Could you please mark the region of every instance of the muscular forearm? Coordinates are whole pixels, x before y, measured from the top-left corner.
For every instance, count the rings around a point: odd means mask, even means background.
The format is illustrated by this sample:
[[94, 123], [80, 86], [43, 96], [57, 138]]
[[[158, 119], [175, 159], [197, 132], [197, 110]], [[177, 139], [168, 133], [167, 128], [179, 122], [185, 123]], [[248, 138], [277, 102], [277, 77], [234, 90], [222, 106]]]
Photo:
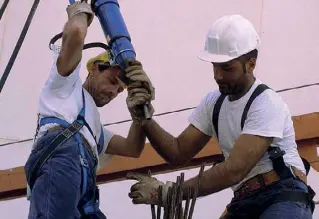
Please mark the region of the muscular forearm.
[[63, 35], [68, 36], [70, 35], [75, 36], [75, 34], [80, 34], [76, 36], [82, 40], [86, 37], [88, 26], [88, 15], [84, 13], [79, 13], [81, 14], [78, 14], [69, 19], [67, 23], [65, 25], [63, 31]]
[[152, 146], [163, 159], [164, 159], [169, 163], [176, 164], [180, 159], [179, 155], [180, 155], [177, 138], [176, 138], [162, 128], [152, 119], [148, 121], [147, 121], [145, 125], [144, 126], [144, 130]]
[[[201, 179], [198, 193], [197, 197], [206, 196], [220, 191], [228, 188], [234, 185], [240, 181], [242, 177], [238, 173], [237, 169], [232, 167], [231, 164], [226, 161], [207, 170], [203, 172], [202, 178]], [[186, 181], [185, 181], [183, 190], [184, 198], [185, 200], [187, 197], [188, 191], [188, 187], [190, 187], [192, 191], [193, 192], [196, 186], [198, 180], [198, 176], [195, 177], [190, 179]]]
[[[199, 192], [198, 196], [205, 196], [210, 194], [215, 193], [234, 185], [242, 181], [257, 163], [266, 151], [273, 139], [271, 138], [266, 138], [258, 136], [244, 134], [239, 137], [240, 138], [236, 141], [235, 145], [226, 161], [215, 166], [204, 172], [203, 176], [200, 183]], [[185, 187], [190, 187], [194, 188], [197, 181], [197, 177], [196, 177], [185, 182]]]
[[61, 52], [60, 53], [57, 64], [58, 64], [58, 69], [61, 75], [68, 76], [76, 67], [80, 61], [82, 57], [82, 51], [85, 39], [87, 32], [88, 25], [87, 20], [87, 14], [81, 13], [72, 17], [65, 25], [63, 31]]
[[133, 122], [130, 128], [127, 138], [126, 137], [129, 146], [128, 150], [129, 150], [131, 155], [134, 157], [139, 157], [141, 154], [144, 148], [145, 144], [146, 136], [144, 132], [142, 127]]

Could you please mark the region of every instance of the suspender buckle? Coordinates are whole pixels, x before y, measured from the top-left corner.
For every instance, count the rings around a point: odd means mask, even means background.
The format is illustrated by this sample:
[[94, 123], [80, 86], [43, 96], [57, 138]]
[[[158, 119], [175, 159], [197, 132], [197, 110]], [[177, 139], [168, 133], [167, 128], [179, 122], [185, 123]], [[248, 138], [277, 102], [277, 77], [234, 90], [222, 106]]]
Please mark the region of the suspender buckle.
[[77, 130], [81, 129], [83, 125], [77, 121], [73, 123], [72, 122], [72, 126]]
[[88, 167], [88, 163], [87, 159], [83, 158], [80, 154], [80, 161], [82, 166], [87, 167]]
[[62, 133], [62, 135], [66, 137], [68, 140], [72, 135], [73, 134], [69, 129], [65, 129]]

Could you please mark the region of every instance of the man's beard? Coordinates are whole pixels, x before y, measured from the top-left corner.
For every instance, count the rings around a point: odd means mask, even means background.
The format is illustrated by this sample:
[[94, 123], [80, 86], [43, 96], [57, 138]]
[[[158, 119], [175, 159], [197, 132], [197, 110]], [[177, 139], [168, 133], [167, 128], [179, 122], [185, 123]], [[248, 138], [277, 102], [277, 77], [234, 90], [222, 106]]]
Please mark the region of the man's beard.
[[237, 85], [233, 86], [227, 85], [221, 85], [223, 86], [219, 86], [219, 92], [220, 90], [221, 94], [226, 95], [235, 95], [240, 93], [240, 91], [241, 93], [243, 89], [242, 87]]

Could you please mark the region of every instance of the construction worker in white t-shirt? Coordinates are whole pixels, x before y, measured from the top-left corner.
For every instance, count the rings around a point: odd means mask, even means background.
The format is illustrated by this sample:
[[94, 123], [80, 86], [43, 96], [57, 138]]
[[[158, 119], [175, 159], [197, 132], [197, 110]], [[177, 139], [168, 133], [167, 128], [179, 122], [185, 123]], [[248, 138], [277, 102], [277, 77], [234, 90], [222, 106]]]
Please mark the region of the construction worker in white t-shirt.
[[[299, 218], [308, 219], [312, 218], [314, 192], [307, 184], [308, 165], [307, 172], [302, 159], [298, 153], [293, 123], [289, 109], [280, 96], [254, 76], [254, 71], [257, 59], [260, 39], [251, 22], [240, 15], [230, 15], [218, 19], [209, 30], [203, 52], [200, 53], [199, 58], [212, 64], [215, 81], [220, 89], [207, 94], [189, 117], [189, 126], [177, 137], [172, 136], [157, 124], [153, 119], [146, 121], [143, 126], [150, 143], [160, 156], [170, 164], [179, 165], [186, 163], [202, 150], [212, 137], [217, 140], [225, 158], [225, 160], [217, 165], [204, 171], [199, 188], [199, 197], [213, 194], [230, 187], [234, 192], [234, 197], [221, 218], [238, 219], [244, 218], [281, 219], [295, 219]], [[132, 186], [129, 196], [135, 204], [150, 204], [163, 205], [166, 200], [168, 188], [172, 186], [172, 182], [163, 183], [152, 177], [131, 172], [126, 178], [139, 181]], [[185, 200], [189, 186], [194, 189], [197, 182], [197, 176], [184, 182], [183, 193]], [[158, 187], [163, 185], [162, 200], [158, 200]]]
[[[59, 219], [90, 218], [101, 219], [106, 218], [99, 208], [99, 191], [96, 184], [96, 171], [106, 165], [113, 155], [117, 155], [135, 158], [139, 157], [144, 147], [146, 138], [139, 120], [134, 116], [127, 138], [113, 133], [104, 128], [101, 122], [98, 107], [103, 107], [125, 90], [125, 85], [120, 79], [121, 67], [110, 64], [110, 53], [107, 51], [89, 60], [86, 65], [88, 75], [84, 83], [81, 82], [80, 73], [83, 47], [88, 28], [92, 22], [94, 15], [89, 4], [83, 2], [71, 5], [67, 9], [69, 19], [63, 28], [62, 46], [61, 51], [54, 50], [54, 61], [48, 78], [40, 95], [38, 109], [39, 116], [38, 127], [34, 145], [25, 166], [25, 171], [30, 193], [27, 195], [30, 202], [29, 219]], [[143, 70], [139, 61], [129, 60], [130, 66], [124, 71], [129, 79], [127, 105], [131, 113], [137, 105], [154, 99], [154, 89], [148, 77]], [[149, 108], [151, 116], [153, 111]]]

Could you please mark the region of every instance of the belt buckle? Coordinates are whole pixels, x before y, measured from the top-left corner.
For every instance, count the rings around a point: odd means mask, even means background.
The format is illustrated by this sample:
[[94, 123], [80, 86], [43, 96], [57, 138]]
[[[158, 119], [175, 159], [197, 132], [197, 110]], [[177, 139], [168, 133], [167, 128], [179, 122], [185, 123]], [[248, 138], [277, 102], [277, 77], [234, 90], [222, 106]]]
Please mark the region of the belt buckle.
[[249, 186], [244, 182], [242, 186], [236, 191], [236, 196], [239, 198], [243, 197], [245, 195], [249, 192]]
[[250, 189], [250, 187], [248, 186], [246, 182], [245, 182], [242, 189], [241, 189], [243, 193], [248, 193]]

